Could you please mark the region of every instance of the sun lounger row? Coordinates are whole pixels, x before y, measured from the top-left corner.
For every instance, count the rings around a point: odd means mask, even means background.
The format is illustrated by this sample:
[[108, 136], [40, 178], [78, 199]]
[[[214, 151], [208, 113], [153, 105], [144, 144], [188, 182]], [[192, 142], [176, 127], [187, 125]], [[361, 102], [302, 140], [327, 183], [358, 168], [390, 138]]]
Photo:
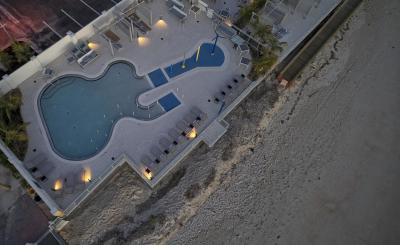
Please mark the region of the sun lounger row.
[[145, 166], [150, 167], [155, 164], [156, 165], [165, 161], [177, 151], [179, 145], [189, 140], [188, 134], [194, 129], [199, 128], [207, 119], [207, 114], [202, 111], [199, 108], [195, 107], [191, 109], [189, 113], [185, 115], [184, 119], [178, 122], [175, 128], [169, 130], [168, 137], [163, 136], [159, 141], [157, 146], [153, 146], [150, 150], [150, 155], [145, 155], [141, 160]]
[[29, 171], [34, 178], [42, 182], [46, 182], [48, 180], [48, 176], [53, 170], [55, 168], [53, 164], [46, 159], [43, 155], [39, 154], [39, 155], [30, 161], [24, 162], [25, 166]]
[[227, 98], [229, 96], [234, 94], [235, 90], [237, 90], [241, 84], [243, 84], [245, 78], [244, 74], [243, 74], [239, 76], [235, 76], [232, 80], [227, 82], [221, 90], [214, 95], [214, 102], [216, 103], [220, 103], [224, 102]]

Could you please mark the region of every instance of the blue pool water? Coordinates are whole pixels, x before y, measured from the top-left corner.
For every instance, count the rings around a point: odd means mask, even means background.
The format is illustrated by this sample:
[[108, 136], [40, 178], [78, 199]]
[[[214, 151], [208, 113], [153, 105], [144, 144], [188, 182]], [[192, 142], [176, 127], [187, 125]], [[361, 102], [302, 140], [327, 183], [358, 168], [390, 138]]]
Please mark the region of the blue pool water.
[[179, 105], [180, 105], [180, 101], [178, 99], [173, 93], [170, 93], [160, 99], [159, 102], [159, 103], [163, 108], [167, 112], [171, 110]]
[[220, 47], [216, 46], [214, 54], [212, 54], [212, 51], [214, 44], [210, 43], [202, 43], [200, 50], [199, 58], [196, 62], [197, 51], [190, 57], [186, 58], [184, 62], [186, 67], [182, 68], [183, 60], [179, 62], [164, 68], [167, 74], [171, 78], [173, 78], [198, 67], [217, 67], [221, 66], [224, 62], [225, 58], [223, 51]]
[[149, 73], [148, 75], [150, 79], [155, 87], [158, 87], [162, 85], [167, 83], [168, 81], [161, 69], [158, 69], [154, 71]]
[[83, 77], [71, 75], [60, 78], [44, 89], [40, 95], [38, 102], [42, 118], [54, 151], [62, 157], [71, 160], [81, 160], [89, 158], [95, 155], [105, 147], [111, 135], [113, 127], [117, 121], [123, 117], [133, 117], [140, 120], [153, 120], [178, 105], [171, 97], [161, 98], [162, 103], [154, 103], [149, 108], [137, 105], [137, 96], [153, 88], [145, 78], [137, 76], [134, 66], [129, 63], [123, 61], [114, 63], [108, 67], [102, 76], [92, 80]]

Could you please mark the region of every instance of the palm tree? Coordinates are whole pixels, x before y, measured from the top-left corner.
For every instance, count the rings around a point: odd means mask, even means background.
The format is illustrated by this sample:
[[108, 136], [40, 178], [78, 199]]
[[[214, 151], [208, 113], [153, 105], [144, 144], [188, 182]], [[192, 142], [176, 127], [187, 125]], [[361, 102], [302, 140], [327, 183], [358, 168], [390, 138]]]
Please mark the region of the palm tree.
[[277, 55], [273, 52], [269, 50], [264, 50], [263, 54], [259, 57], [254, 60], [251, 73], [254, 78], [256, 78], [267, 73], [272, 66], [276, 63], [277, 59]]
[[28, 141], [28, 138], [25, 132], [26, 127], [26, 123], [20, 124], [15, 124], [7, 125], [2, 122], [0, 122], [0, 133], [3, 137], [4, 143], [7, 145], [17, 145], [20, 143], [24, 143]]
[[0, 51], [0, 63], [2, 63], [7, 72], [8, 71], [12, 69], [12, 66], [14, 62], [14, 58], [8, 53], [4, 51]]
[[12, 91], [5, 95], [1, 97], [0, 98], [0, 111], [3, 116], [4, 114], [10, 123], [12, 120], [12, 114], [19, 109], [22, 104], [22, 96], [20, 91], [18, 90], [12, 90]]
[[29, 61], [33, 54], [33, 53], [28, 45], [24, 43], [14, 42], [11, 47], [17, 61], [17, 62], [22, 63]]

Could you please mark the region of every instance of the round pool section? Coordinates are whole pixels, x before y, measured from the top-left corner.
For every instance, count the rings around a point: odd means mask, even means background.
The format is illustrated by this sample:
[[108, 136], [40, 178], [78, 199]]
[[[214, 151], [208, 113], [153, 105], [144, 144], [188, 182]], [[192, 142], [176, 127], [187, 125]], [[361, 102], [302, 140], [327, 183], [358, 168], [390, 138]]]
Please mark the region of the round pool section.
[[111, 135], [114, 126], [117, 121], [123, 117], [132, 117], [142, 120], [151, 120], [165, 113], [162, 107], [157, 103], [153, 104], [150, 108], [142, 107], [137, 104], [137, 97], [141, 94], [153, 88], [145, 78], [137, 76], [134, 66], [128, 62], [118, 61], [118, 62], [110, 64], [103, 74], [99, 77], [95, 79], [89, 79], [84, 77], [73, 75], [64, 76], [49, 84], [41, 93], [38, 101], [40, 113], [52, 145], [54, 151], [63, 158], [70, 160], [82, 160], [87, 159], [95, 155], [105, 147]]

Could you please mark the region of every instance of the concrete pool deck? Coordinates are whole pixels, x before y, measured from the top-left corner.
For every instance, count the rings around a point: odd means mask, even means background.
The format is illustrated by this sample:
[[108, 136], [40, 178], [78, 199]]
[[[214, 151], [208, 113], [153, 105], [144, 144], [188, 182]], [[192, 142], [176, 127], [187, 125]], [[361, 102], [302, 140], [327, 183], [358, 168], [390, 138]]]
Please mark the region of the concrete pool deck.
[[[57, 179], [63, 178], [65, 173], [72, 172], [78, 175], [82, 168], [90, 168], [93, 181], [107, 173], [111, 166], [122, 159], [129, 159], [131, 165], [137, 165], [135, 170], [142, 171], [141, 159], [144, 154], [149, 154], [149, 149], [159, 144], [160, 136], [168, 137], [167, 133], [189, 112], [192, 107], [196, 106], [208, 115], [207, 119], [198, 130], [201, 131], [216, 118], [222, 105], [209, 102], [225, 83], [232, 80], [233, 76], [247, 72], [238, 68], [240, 57], [239, 52], [235, 51], [229, 40], [221, 40], [218, 45], [224, 50], [226, 60], [222, 67], [195, 69], [173, 79], [169, 82], [152, 90], [145, 97], [150, 101], [172, 92], [180, 99], [181, 105], [157, 119], [149, 122], [141, 121], [130, 118], [125, 118], [116, 123], [110, 141], [100, 153], [89, 159], [81, 161], [69, 161], [58, 156], [52, 149], [38, 112], [37, 101], [40, 92], [48, 82], [59, 76], [67, 74], [77, 74], [89, 77], [95, 77], [102, 73], [108, 64], [117, 60], [125, 60], [135, 65], [138, 75], [143, 75], [176, 61], [182, 60], [184, 55], [191, 55], [198, 45], [206, 41], [211, 42], [215, 36], [211, 20], [203, 14], [197, 15], [197, 19], [189, 15], [183, 26], [177, 18], [169, 13], [165, 2], [155, 1], [146, 5], [153, 10], [153, 16], [162, 16], [168, 25], [164, 31], [155, 27], [147, 35], [147, 41], [141, 46], [136, 41], [130, 42], [128, 36], [115, 26], [110, 29], [121, 38], [120, 42], [123, 47], [120, 51], [116, 51], [113, 58], [107, 42], [98, 34], [89, 40], [98, 44], [97, 52], [99, 57], [83, 69], [77, 63], [67, 64], [66, 57], [62, 56], [47, 66], [55, 70], [56, 74], [52, 79], [44, 79], [38, 74], [28, 79], [19, 86], [23, 94], [23, 100], [22, 114], [25, 122], [29, 123], [27, 129], [30, 141], [25, 161], [29, 162], [40, 154], [44, 155], [48, 161], [55, 165], [55, 170], [48, 176], [49, 180], [40, 184], [62, 209], [65, 209], [80, 195], [81, 191], [75, 191], [71, 194], [56, 195], [51, 189]], [[152, 170], [156, 174], [163, 169], [170, 161], [166, 161]], [[179, 147], [178, 153], [187, 147], [190, 141]], [[243, 84], [242, 90], [247, 86]], [[237, 95], [241, 94], [238, 89]], [[143, 99], [143, 104], [147, 100]]]

